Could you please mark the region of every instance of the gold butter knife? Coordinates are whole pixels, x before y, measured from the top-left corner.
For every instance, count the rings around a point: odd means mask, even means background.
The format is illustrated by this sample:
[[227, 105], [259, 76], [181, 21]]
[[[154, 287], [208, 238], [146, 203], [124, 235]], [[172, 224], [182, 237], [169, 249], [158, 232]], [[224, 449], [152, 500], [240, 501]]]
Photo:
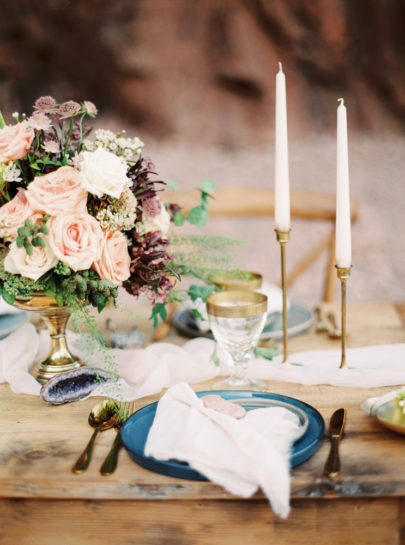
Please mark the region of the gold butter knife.
[[324, 467], [324, 476], [331, 478], [334, 478], [338, 474], [340, 469], [339, 448], [339, 443], [342, 436], [346, 418], [346, 409], [341, 408], [333, 412], [330, 421], [330, 435], [331, 445], [329, 454]]

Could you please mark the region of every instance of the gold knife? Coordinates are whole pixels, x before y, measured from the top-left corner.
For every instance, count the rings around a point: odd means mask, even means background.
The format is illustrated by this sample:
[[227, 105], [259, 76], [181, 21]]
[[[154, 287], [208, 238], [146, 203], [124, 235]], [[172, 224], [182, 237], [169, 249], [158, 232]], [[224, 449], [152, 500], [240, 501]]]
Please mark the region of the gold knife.
[[339, 449], [339, 443], [342, 436], [346, 418], [346, 409], [340, 408], [333, 413], [330, 420], [330, 435], [331, 445], [329, 455], [326, 461], [324, 469], [324, 476], [331, 478], [336, 477], [340, 470]]

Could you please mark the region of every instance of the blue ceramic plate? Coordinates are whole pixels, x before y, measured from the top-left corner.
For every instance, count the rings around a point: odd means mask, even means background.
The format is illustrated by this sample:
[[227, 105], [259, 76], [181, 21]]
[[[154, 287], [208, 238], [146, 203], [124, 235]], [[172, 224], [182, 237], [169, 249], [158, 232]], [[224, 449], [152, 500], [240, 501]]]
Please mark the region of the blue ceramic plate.
[[[311, 326], [313, 319], [313, 312], [309, 309], [303, 306], [292, 303], [287, 313], [287, 332], [289, 337], [305, 332]], [[185, 336], [193, 338], [198, 337], [202, 337], [213, 338], [211, 331], [206, 332], [199, 329], [197, 321], [191, 309], [186, 309], [177, 313], [174, 318], [173, 324], [179, 333]], [[267, 340], [271, 338], [277, 340], [282, 339], [282, 313], [273, 313], [271, 316], [272, 319], [266, 323], [260, 338], [262, 340]]]
[[[258, 408], [268, 407], [270, 403], [286, 407], [299, 415], [301, 424], [305, 429], [303, 434], [297, 438], [293, 445], [290, 461], [292, 468], [311, 457], [320, 448], [324, 434], [324, 422], [322, 417], [316, 409], [306, 403], [290, 397], [271, 393], [239, 390], [222, 390], [220, 391], [209, 391], [196, 393], [199, 397], [209, 394], [216, 394], [226, 399], [240, 403], [247, 410], [252, 410]], [[144, 455], [144, 449], [148, 434], [153, 422], [157, 406], [157, 402], [144, 407], [132, 415], [123, 426], [121, 431], [123, 443], [132, 459], [143, 467], [155, 472], [174, 477], [203, 481], [208, 480], [187, 464], [176, 460], [164, 461]]]
[[0, 314], [0, 340], [5, 338], [19, 327], [23, 323], [28, 320], [28, 312], [23, 311], [16, 313], [4, 314]]

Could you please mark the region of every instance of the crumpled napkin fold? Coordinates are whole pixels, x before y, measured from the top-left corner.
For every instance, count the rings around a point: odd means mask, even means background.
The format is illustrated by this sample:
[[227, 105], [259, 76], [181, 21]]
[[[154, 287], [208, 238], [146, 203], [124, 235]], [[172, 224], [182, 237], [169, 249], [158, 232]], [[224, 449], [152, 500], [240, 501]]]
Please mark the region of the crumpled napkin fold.
[[158, 404], [154, 421], [149, 433], [145, 447], [145, 454], [162, 460], [176, 459], [186, 462], [213, 482], [222, 486], [231, 493], [243, 497], [249, 497], [261, 487], [276, 514], [284, 518], [289, 514], [290, 479], [289, 458], [290, 448], [299, 426], [298, 417], [283, 407], [266, 408], [249, 411], [244, 418], [238, 420], [230, 416], [205, 407], [187, 383], [179, 383], [169, 389], [162, 397]]

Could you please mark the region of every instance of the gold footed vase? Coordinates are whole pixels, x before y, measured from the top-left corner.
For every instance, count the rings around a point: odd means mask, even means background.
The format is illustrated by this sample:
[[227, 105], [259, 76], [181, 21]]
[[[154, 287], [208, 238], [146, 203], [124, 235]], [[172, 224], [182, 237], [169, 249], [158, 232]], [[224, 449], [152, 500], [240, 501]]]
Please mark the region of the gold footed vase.
[[76, 369], [84, 365], [82, 361], [71, 353], [67, 345], [66, 336], [66, 328], [70, 315], [67, 306], [59, 307], [54, 298], [40, 293], [36, 293], [26, 298], [16, 297], [14, 304], [17, 308], [27, 311], [37, 312], [39, 314], [49, 330], [51, 344], [49, 354], [44, 360], [37, 364], [31, 372], [38, 382], [42, 384], [46, 382], [51, 378], [62, 373]]

